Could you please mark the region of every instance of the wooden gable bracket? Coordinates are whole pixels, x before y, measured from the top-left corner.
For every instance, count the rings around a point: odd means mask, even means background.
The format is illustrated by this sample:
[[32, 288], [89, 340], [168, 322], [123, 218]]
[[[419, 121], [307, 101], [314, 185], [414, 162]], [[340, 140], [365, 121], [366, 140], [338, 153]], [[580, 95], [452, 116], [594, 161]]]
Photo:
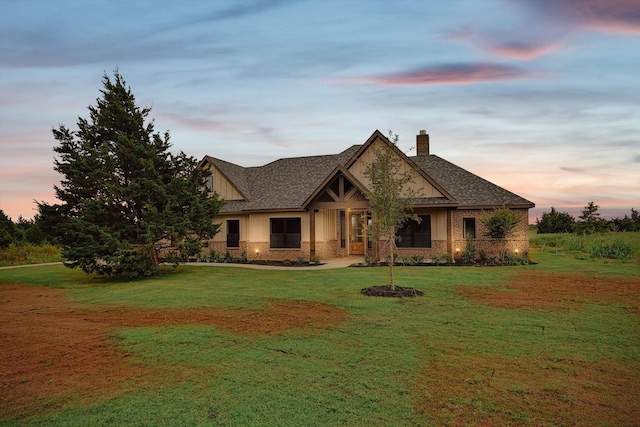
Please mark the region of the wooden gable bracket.
[[[309, 197], [301, 206], [305, 209], [320, 209], [324, 208], [329, 209], [364, 208], [368, 208], [368, 202], [366, 198], [367, 191], [365, 187], [342, 166], [338, 166], [334, 170]], [[356, 194], [361, 194], [363, 198], [354, 200]], [[337, 182], [337, 192], [335, 191]], [[346, 189], [350, 184], [350, 188]]]

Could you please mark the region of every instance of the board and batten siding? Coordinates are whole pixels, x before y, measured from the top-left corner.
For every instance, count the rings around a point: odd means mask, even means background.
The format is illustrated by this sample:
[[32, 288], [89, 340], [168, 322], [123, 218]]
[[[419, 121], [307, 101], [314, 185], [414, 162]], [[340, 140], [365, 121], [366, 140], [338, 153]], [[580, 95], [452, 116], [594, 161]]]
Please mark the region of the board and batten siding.
[[232, 215], [219, 215], [214, 218], [214, 223], [220, 224], [219, 232], [215, 234], [211, 240], [217, 242], [226, 242], [227, 232], [227, 220], [240, 220], [240, 241], [248, 241], [250, 232], [249, 221], [249, 215], [240, 215], [234, 214]]
[[442, 208], [438, 209], [416, 209], [411, 213], [414, 215], [431, 215], [431, 240], [447, 240], [447, 210]]
[[334, 209], [323, 209], [316, 213], [316, 241], [322, 241], [327, 242], [337, 239], [337, 211]]
[[[384, 149], [383, 143], [377, 139], [354, 163], [349, 169], [349, 172], [369, 189], [371, 188], [371, 181], [365, 175], [365, 171], [369, 165], [375, 161], [376, 158], [375, 151]], [[443, 194], [416, 172], [414, 180], [407, 185], [418, 197], [443, 197]], [[402, 173], [413, 171], [411, 166], [403, 160], [400, 171]], [[398, 160], [401, 161], [400, 157]]]
[[[245, 215], [219, 215], [213, 220], [217, 223], [221, 224], [219, 231], [212, 240], [218, 242], [222, 242], [226, 241], [226, 221], [236, 219], [240, 220], [240, 240], [250, 242], [270, 242], [270, 218], [301, 218], [301, 241], [310, 241], [310, 231], [309, 214], [306, 212], [283, 212], [281, 213], [257, 213]], [[316, 241], [321, 242], [336, 240], [337, 215], [335, 210], [320, 210], [316, 215]]]
[[219, 198], [226, 200], [243, 200], [243, 198], [240, 194], [230, 182], [220, 172], [216, 167], [210, 164], [207, 169], [211, 174], [213, 178], [213, 191], [218, 194]]

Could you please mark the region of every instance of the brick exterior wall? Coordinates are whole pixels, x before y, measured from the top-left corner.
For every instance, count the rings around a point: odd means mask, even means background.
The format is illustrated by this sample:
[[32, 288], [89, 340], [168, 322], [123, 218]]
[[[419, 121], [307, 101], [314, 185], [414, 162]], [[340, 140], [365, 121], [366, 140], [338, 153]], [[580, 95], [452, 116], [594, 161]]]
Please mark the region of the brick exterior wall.
[[222, 255], [225, 255], [227, 251], [234, 257], [240, 257], [243, 253], [247, 253], [247, 241], [239, 241], [239, 248], [226, 248], [226, 242], [222, 241], [216, 241], [210, 240], [208, 243], [208, 247], [209, 251], [214, 251]]
[[[487, 230], [483, 225], [481, 221], [483, 210], [454, 210], [452, 216], [452, 235], [454, 256], [458, 258], [465, 249], [466, 241], [463, 235], [463, 218], [475, 218], [476, 233], [476, 237], [474, 241], [478, 252], [482, 251], [488, 255], [499, 255], [502, 249], [502, 243], [483, 236]], [[507, 253], [517, 254], [521, 255], [529, 252], [528, 209], [512, 209], [513, 212], [517, 214], [520, 219], [519, 223], [512, 238], [506, 241], [506, 248]], [[485, 211], [488, 215], [491, 211]]]
[[[208, 250], [224, 255], [228, 252], [235, 257], [240, 257], [243, 253], [246, 254], [248, 260], [290, 260], [295, 261], [301, 256], [308, 260], [310, 257], [310, 242], [301, 242], [301, 249], [270, 249], [270, 242], [252, 242], [240, 241], [240, 248], [226, 248], [226, 242], [214, 241], [208, 241]], [[321, 260], [331, 259], [340, 256], [336, 251], [337, 241], [331, 241], [329, 242], [316, 242], [316, 257]]]
[[[446, 240], [432, 240], [431, 244], [432, 248], [396, 248], [394, 251], [397, 255], [405, 257], [418, 255], [424, 257], [425, 260], [428, 260], [435, 256], [441, 256], [447, 254], [447, 244]], [[389, 245], [383, 242], [379, 245], [380, 255], [380, 261], [386, 260], [389, 256]], [[375, 251], [372, 251], [371, 257], [375, 259]]]
[[[240, 257], [244, 252], [249, 260], [288, 260], [295, 261], [302, 256], [305, 260], [309, 260], [310, 254], [310, 242], [301, 242], [301, 249], [270, 249], [270, 242], [251, 242], [241, 241], [239, 249], [226, 248], [226, 241], [213, 241], [209, 242], [209, 249], [224, 255], [228, 251], [233, 257]], [[482, 251], [488, 256], [499, 255], [502, 249], [502, 242], [484, 237], [486, 230], [481, 221], [483, 210], [452, 210], [452, 257], [459, 258], [465, 249], [466, 242], [463, 236], [463, 218], [475, 218], [476, 234], [475, 245], [478, 252]], [[506, 242], [506, 252], [521, 255], [529, 252], [528, 209], [512, 209], [521, 218], [514, 236]], [[398, 248], [397, 253], [402, 256], [419, 255], [429, 259], [434, 256], [441, 256], [449, 253], [446, 240], [432, 240], [432, 248]], [[347, 256], [348, 248], [340, 248], [340, 240], [332, 240], [325, 242], [315, 242], [316, 258], [323, 260]], [[389, 254], [388, 246], [382, 242], [379, 246], [380, 250], [380, 260], [384, 260]], [[365, 255], [375, 259], [375, 248], [365, 248]]]

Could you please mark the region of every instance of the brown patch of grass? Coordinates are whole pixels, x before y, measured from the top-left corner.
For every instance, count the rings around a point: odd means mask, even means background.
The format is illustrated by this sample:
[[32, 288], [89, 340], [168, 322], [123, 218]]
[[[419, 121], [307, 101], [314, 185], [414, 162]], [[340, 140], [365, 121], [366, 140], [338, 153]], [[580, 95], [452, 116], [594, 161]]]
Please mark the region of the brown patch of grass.
[[578, 309], [582, 302], [590, 301], [625, 307], [633, 314], [638, 315], [640, 303], [640, 278], [623, 276], [617, 277], [609, 276], [605, 277], [578, 273], [565, 274], [527, 271], [517, 275], [513, 282], [504, 289], [488, 288], [480, 288], [461, 285], [456, 287], [456, 291], [461, 295], [491, 306], [500, 307], [548, 311], [557, 310], [564, 311]]
[[34, 409], [34, 402], [59, 402], [70, 399], [86, 402], [107, 398], [172, 377], [170, 373], [159, 374], [140, 365], [129, 363], [130, 356], [114, 347], [107, 333], [110, 328], [119, 327], [154, 326], [189, 324], [207, 324], [238, 334], [251, 335], [284, 333], [293, 329], [322, 329], [336, 326], [346, 319], [346, 312], [336, 307], [304, 301], [275, 301], [269, 309], [260, 311], [211, 309], [157, 310], [139, 310], [108, 307], [88, 307], [69, 301], [64, 290], [16, 285], [0, 287], [0, 340], [2, 347], [0, 354], [0, 414], [15, 414]]
[[418, 415], [428, 419], [434, 425], [465, 426], [544, 425], [566, 425], [583, 426], [602, 425], [635, 426], [640, 418], [640, 364], [636, 362], [624, 362], [617, 360], [601, 360], [595, 363], [569, 359], [554, 359], [542, 356], [513, 358], [499, 355], [475, 355], [463, 354], [457, 350], [451, 350], [426, 364], [417, 381], [414, 407]]

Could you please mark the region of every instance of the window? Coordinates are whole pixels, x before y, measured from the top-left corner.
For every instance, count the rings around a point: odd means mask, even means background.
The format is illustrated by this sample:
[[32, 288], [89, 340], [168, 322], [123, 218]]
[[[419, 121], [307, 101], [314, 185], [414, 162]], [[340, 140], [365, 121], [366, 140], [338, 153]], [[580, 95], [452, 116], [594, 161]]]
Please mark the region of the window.
[[463, 237], [466, 239], [468, 236], [475, 240], [476, 235], [475, 222], [475, 218], [463, 218]]
[[240, 236], [240, 221], [236, 219], [237, 220], [227, 220], [226, 226], [227, 236], [226, 247], [231, 248], [239, 248]]
[[371, 179], [373, 185], [379, 185], [383, 183], [383, 171], [380, 170], [381, 167], [378, 161], [374, 161], [371, 165], [372, 174]]
[[212, 192], [214, 191], [214, 186], [213, 175], [210, 175], [206, 177], [205, 185], [208, 190]]
[[397, 230], [396, 235], [399, 239], [397, 242], [397, 247], [431, 248], [431, 226], [430, 215], [418, 215], [418, 220], [409, 219]]
[[301, 218], [271, 218], [270, 223], [271, 230], [270, 239], [270, 248], [301, 248]]

